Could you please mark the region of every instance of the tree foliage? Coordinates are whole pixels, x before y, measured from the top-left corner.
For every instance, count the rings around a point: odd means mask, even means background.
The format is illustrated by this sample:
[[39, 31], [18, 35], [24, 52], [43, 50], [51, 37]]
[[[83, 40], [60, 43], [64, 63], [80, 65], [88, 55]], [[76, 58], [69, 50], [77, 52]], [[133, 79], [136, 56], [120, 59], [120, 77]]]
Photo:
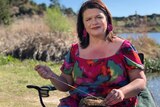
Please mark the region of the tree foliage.
[[19, 6], [25, 4], [29, 2], [29, 0], [8, 0], [10, 5], [13, 6]]
[[50, 0], [51, 3], [49, 7], [60, 7], [60, 5], [59, 0]]
[[9, 5], [9, 1], [7, 0], [0, 0], [0, 24], [9, 24], [10, 22], [10, 16]]
[[0, 0], [0, 24], [10, 24], [12, 17], [14, 16], [19, 17], [17, 16], [27, 15], [31, 16], [35, 14], [42, 15], [43, 15], [44, 11], [46, 11], [47, 7], [46, 4], [42, 3], [43, 4], [37, 4], [34, 2], [32, 1], [34, 0]]

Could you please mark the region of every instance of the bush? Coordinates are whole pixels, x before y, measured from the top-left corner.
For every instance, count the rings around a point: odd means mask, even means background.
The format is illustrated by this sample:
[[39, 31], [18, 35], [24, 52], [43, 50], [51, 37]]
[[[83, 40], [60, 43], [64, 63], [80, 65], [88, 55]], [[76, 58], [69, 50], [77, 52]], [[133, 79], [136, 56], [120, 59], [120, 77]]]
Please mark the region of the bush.
[[9, 56], [0, 55], [0, 65], [5, 65], [9, 63], [9, 62], [13, 62], [17, 60], [16, 59], [9, 55]]
[[9, 4], [8, 0], [0, 0], [0, 24], [5, 24], [6, 25], [10, 24], [10, 20], [11, 22], [10, 17]]
[[72, 27], [69, 21], [66, 16], [63, 15], [60, 9], [61, 8], [55, 7], [51, 7], [53, 8], [48, 8], [46, 12], [46, 18], [45, 16], [46, 21], [50, 28], [54, 31], [67, 32], [72, 31]]
[[147, 72], [155, 72], [160, 71], [160, 59], [154, 59], [156, 60], [150, 59], [145, 59], [145, 68]]

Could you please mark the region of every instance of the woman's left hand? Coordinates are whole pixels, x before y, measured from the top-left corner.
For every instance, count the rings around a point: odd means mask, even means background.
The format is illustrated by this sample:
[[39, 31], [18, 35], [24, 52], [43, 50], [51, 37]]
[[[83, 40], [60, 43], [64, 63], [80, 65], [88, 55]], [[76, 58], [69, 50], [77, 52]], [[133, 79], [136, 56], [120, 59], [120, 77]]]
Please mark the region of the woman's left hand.
[[122, 101], [123, 101], [124, 97], [124, 93], [119, 89], [113, 89], [107, 96], [104, 101], [105, 104], [108, 105], [113, 105], [118, 103]]

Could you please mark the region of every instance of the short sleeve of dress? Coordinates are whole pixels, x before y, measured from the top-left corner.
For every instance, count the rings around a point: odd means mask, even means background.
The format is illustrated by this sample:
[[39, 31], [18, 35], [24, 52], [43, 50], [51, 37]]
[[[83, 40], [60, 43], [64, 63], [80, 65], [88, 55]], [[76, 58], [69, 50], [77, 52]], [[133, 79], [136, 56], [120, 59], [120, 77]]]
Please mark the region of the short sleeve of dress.
[[125, 67], [127, 70], [128, 71], [129, 71], [136, 68], [143, 69], [144, 69], [144, 66], [141, 61], [137, 51], [133, 45], [128, 41], [127, 40], [125, 41], [124, 42], [121, 49], [122, 49], [123, 58], [124, 64], [125, 62]]
[[72, 74], [74, 63], [74, 47], [73, 49], [74, 45], [72, 45], [68, 52], [65, 56], [64, 61], [60, 69], [63, 73], [70, 75]]

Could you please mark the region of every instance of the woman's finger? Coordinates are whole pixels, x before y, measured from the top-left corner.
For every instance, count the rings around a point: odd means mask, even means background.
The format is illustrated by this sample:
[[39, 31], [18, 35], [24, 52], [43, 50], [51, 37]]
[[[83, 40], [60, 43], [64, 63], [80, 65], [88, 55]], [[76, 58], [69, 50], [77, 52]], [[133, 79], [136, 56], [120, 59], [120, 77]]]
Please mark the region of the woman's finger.
[[112, 101], [115, 96], [116, 91], [113, 89], [107, 96], [105, 100], [106, 100], [106, 104], [108, 104]]
[[123, 101], [124, 97], [124, 95], [121, 90], [115, 89], [114, 89], [109, 93], [113, 95], [109, 95], [109, 99], [106, 100], [106, 104], [109, 105], [113, 105], [118, 103], [122, 101]]

